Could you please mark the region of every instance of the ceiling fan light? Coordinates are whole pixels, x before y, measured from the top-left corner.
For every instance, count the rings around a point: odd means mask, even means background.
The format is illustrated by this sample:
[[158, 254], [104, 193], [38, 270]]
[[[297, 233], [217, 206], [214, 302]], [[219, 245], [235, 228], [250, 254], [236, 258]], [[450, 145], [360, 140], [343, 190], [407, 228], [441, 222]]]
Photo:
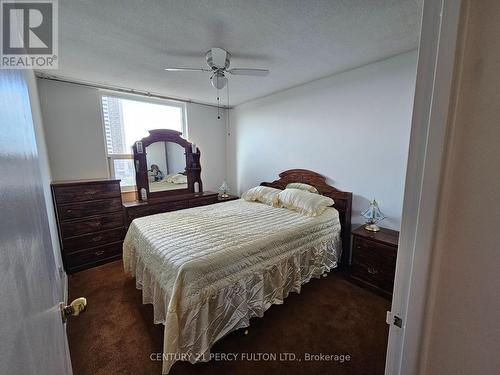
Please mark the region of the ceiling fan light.
[[215, 87], [217, 89], [221, 89], [225, 87], [227, 84], [227, 79], [224, 75], [224, 74], [220, 72], [216, 72], [211, 79], [211, 82], [214, 88]]

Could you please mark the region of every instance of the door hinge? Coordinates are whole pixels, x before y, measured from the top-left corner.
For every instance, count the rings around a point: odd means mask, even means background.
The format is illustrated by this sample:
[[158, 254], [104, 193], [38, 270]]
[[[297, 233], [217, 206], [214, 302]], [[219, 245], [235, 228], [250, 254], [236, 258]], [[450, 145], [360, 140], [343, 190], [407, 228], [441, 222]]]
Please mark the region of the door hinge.
[[403, 322], [402, 318], [397, 315], [392, 313], [391, 311], [387, 311], [386, 322], [386, 323], [390, 325], [394, 325], [400, 328], [402, 328], [403, 324]]

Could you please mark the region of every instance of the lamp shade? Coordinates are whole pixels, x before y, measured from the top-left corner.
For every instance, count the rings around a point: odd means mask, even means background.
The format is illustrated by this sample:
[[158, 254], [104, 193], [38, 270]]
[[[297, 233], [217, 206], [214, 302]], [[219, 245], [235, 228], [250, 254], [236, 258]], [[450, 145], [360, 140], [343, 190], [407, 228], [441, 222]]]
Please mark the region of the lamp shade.
[[228, 197], [228, 191], [230, 190], [226, 181], [223, 181], [222, 185], [220, 186], [218, 190], [219, 194], [219, 197], [226, 198]]
[[361, 215], [370, 222], [375, 223], [384, 219], [385, 217], [381, 211], [380, 210], [378, 204], [378, 203], [375, 199], [370, 202], [370, 204], [369, 208], [362, 212]]

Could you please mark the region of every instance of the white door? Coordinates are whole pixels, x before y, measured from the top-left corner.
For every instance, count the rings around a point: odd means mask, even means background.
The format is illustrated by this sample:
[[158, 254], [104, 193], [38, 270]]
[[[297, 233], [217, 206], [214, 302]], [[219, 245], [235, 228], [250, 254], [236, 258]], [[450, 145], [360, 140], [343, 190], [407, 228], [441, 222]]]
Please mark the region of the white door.
[[461, 0], [437, 0], [424, 2], [414, 105], [401, 228], [391, 311], [386, 319], [390, 327], [385, 371], [386, 375], [400, 374], [411, 375], [419, 373], [418, 364], [420, 344], [423, 332], [423, 321], [428, 284], [432, 246], [435, 228], [436, 211], [447, 138], [447, 121], [452, 85], [452, 78], [460, 15]]
[[0, 375], [19, 374], [64, 375], [72, 374], [65, 330], [62, 320], [59, 306], [60, 300], [60, 282], [51, 242], [35, 136], [27, 83], [24, 76], [20, 71], [8, 70], [0, 70], [0, 273]]

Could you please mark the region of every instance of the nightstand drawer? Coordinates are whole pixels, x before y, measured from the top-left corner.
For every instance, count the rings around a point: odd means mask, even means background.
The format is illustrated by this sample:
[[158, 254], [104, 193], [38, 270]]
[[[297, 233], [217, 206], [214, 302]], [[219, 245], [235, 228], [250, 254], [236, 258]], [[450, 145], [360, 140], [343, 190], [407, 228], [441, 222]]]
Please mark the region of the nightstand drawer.
[[366, 240], [362, 238], [355, 237], [353, 244], [353, 262], [357, 260], [362, 263], [376, 265], [386, 269], [395, 269], [397, 253], [396, 248], [369, 240]]
[[363, 281], [383, 290], [388, 292], [392, 291], [393, 287], [394, 279], [394, 272], [388, 272], [388, 270], [377, 265], [371, 264], [365, 264], [360, 262], [354, 261], [351, 266], [351, 276], [361, 281]]

